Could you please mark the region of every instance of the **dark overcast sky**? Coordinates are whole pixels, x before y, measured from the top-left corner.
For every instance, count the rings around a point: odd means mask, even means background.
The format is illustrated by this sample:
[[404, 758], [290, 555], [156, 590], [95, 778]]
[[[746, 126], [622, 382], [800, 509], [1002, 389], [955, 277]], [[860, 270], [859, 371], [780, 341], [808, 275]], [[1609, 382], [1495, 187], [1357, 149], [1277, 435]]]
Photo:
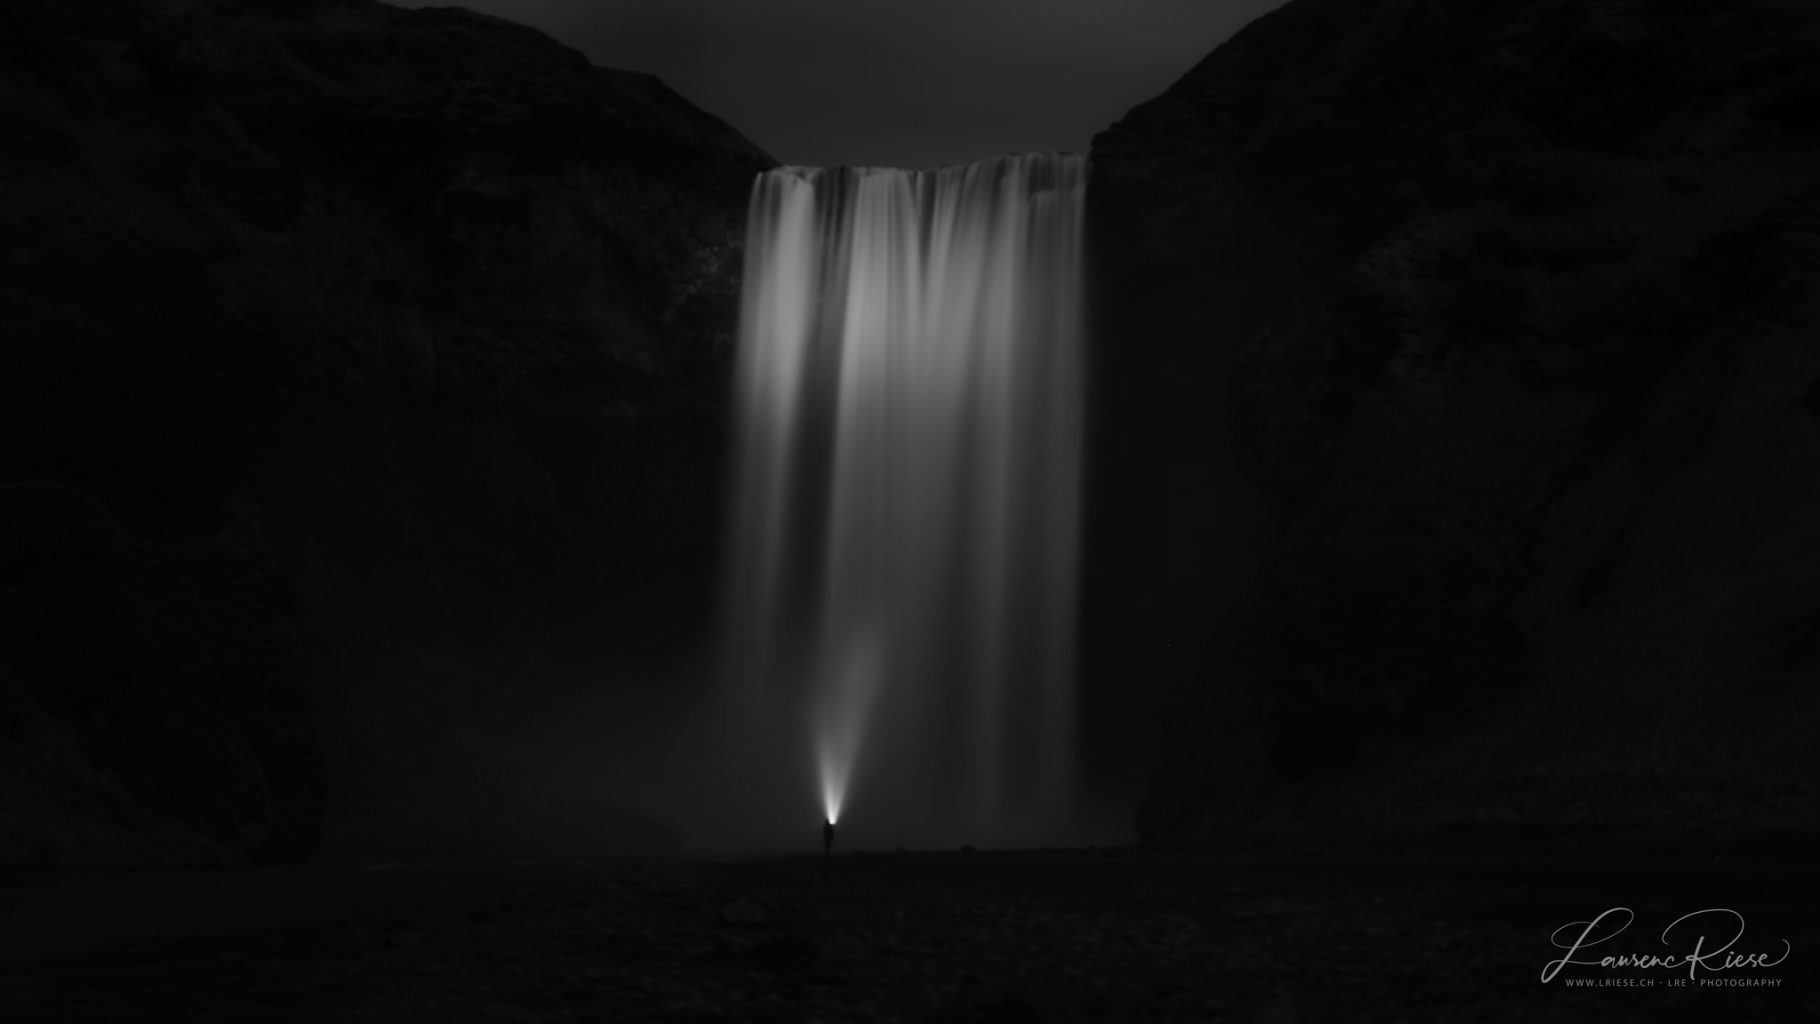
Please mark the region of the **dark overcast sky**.
[[[915, 167], [964, 162], [999, 153], [1032, 150], [1086, 151], [1091, 137], [1137, 103], [1156, 95], [1237, 29], [1284, 0], [468, 0], [461, 5], [536, 26], [603, 65], [653, 72], [697, 104], [722, 117], [782, 162], [815, 165], [844, 163]], [[404, 6], [437, 6], [420, 0], [404, 0]]]

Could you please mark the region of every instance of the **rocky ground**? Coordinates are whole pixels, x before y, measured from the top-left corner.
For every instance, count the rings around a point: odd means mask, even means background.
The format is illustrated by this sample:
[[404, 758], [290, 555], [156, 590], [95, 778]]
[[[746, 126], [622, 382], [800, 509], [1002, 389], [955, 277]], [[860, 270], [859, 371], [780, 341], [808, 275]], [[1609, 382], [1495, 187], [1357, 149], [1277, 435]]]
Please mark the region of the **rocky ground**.
[[[1030, 853], [877, 853], [820, 858], [631, 860], [599, 864], [303, 868], [11, 878], [0, 891], [0, 971], [8, 1020], [309, 1021], [321, 1020], [1190, 1021], [1796, 1020], [1820, 1011], [1820, 924], [1811, 863], [1776, 857], [1635, 851], [1513, 859], [1476, 851], [1289, 851], [1190, 857], [1113, 850]], [[1714, 906], [1738, 910], [1747, 927], [1735, 950], [1791, 952], [1775, 969], [1700, 972], [1700, 978], [1780, 978], [1777, 988], [1670, 987], [1685, 971], [1652, 971], [1653, 987], [1568, 988], [1568, 977], [1618, 977], [1625, 972], [1575, 967], [1542, 984], [1553, 930], [1618, 905], [1635, 910], [1636, 922], [1608, 948], [1661, 954], [1660, 929], [1681, 914]]]

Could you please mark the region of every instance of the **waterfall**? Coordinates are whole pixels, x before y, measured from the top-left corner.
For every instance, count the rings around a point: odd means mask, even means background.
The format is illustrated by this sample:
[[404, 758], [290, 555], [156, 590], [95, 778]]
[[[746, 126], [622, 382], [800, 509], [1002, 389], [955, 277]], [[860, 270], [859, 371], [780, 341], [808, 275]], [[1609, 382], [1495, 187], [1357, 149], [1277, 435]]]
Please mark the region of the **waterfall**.
[[1087, 161], [1079, 156], [1030, 154], [932, 170], [777, 168], [758, 177], [751, 195], [737, 373], [736, 459], [727, 599], [732, 683], [750, 728], [776, 730], [812, 759], [827, 817], [838, 819], [847, 800], [916, 834], [1003, 835], [1058, 813], [1069, 791], [1073, 728], [1073, 654], [1082, 449], [1081, 227]]

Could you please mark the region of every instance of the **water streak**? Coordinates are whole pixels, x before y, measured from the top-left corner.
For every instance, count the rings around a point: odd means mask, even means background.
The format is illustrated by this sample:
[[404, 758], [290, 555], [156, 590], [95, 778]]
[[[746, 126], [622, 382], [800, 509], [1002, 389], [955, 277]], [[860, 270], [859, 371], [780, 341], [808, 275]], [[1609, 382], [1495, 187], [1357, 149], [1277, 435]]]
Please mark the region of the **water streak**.
[[800, 717], [831, 819], [849, 794], [865, 791], [869, 816], [926, 833], [1000, 834], [1055, 814], [1068, 793], [1073, 726], [1073, 637], [1081, 475], [1082, 349], [1079, 285], [1085, 158], [1031, 154], [927, 171], [782, 168], [760, 175], [751, 195], [738, 369], [738, 443], [728, 604], [735, 682], [752, 729], [779, 729], [778, 713]]

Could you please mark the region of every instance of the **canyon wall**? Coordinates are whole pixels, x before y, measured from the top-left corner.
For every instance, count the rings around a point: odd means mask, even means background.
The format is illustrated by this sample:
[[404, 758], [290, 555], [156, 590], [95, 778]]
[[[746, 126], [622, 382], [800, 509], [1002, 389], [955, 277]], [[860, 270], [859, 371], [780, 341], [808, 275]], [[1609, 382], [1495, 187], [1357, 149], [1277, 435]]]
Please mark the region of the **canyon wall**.
[[1178, 842], [1270, 829], [1413, 833], [1448, 827], [1738, 834], [1814, 826], [1820, 690], [1820, 51], [1820, 9], [1793, 1], [1296, 0], [1253, 24], [1093, 142], [1096, 258], [1107, 271], [1103, 358], [1141, 387], [1145, 363], [1208, 366], [1203, 393], [1219, 422], [1204, 435], [1106, 433], [1101, 463], [1157, 445], [1198, 450], [1217, 476], [1204, 518], [1225, 536], [1221, 578], [1206, 587], [1199, 667], [1175, 682], [1139, 827], [1146, 840]]
[[[453, 8], [406, 11], [365, 0], [29, 0], [0, 11], [0, 569], [0, 863], [227, 862], [304, 857], [323, 832], [325, 799], [382, 845], [527, 838], [537, 788], [467, 744], [464, 731], [535, 700], [549, 663], [577, 637], [639, 652], [687, 642], [709, 615], [746, 188], [769, 157], [650, 76], [604, 69], [532, 29]], [[647, 845], [673, 842], [653, 823], [601, 808], [572, 808], [546, 845], [586, 846], [617, 830]]]

